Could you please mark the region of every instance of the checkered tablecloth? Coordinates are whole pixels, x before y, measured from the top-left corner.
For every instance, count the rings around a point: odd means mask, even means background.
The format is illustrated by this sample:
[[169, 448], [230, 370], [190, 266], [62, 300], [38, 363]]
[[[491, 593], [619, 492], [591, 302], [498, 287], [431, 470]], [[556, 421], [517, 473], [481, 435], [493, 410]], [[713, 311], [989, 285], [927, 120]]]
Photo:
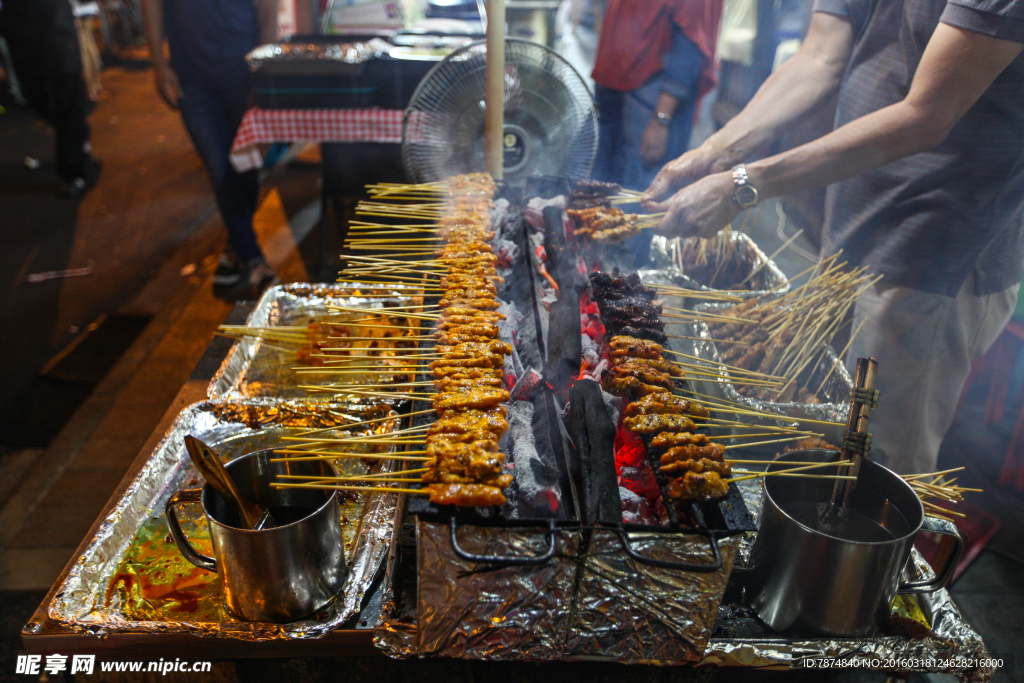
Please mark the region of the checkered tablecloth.
[[262, 164], [262, 157], [257, 146], [262, 143], [309, 141], [326, 142], [361, 142], [400, 143], [402, 138], [402, 123], [404, 110], [372, 108], [366, 109], [287, 109], [275, 110], [252, 108], [245, 115], [236, 134], [231, 151], [231, 163], [240, 172], [260, 168]]

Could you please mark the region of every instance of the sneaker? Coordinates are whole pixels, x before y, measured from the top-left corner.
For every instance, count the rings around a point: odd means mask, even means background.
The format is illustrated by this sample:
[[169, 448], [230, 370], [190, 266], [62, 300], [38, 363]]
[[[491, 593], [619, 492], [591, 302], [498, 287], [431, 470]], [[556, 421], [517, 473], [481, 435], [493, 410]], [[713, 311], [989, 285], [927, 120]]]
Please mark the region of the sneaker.
[[260, 295], [268, 288], [279, 283], [281, 281], [273, 269], [264, 259], [254, 259], [248, 263], [248, 281], [250, 286], [256, 295]]
[[232, 287], [238, 285], [242, 280], [246, 269], [245, 265], [239, 257], [232, 251], [225, 251], [221, 256], [217, 267], [213, 276], [213, 285], [217, 287]]

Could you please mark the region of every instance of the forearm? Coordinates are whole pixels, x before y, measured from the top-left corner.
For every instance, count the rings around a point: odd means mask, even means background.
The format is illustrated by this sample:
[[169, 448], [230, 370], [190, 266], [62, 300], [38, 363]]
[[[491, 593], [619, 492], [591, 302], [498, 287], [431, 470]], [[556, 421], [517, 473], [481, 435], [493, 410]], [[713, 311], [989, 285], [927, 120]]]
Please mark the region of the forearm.
[[165, 37], [164, 28], [163, 5], [162, 0], [141, 0], [141, 6], [145, 39], [149, 49], [154, 66], [158, 71], [167, 68], [167, 61], [164, 50], [164, 41]]
[[258, 4], [259, 44], [265, 44], [277, 42], [278, 34], [278, 0], [259, 0]]
[[948, 133], [948, 128], [925, 110], [906, 101], [902, 101], [856, 120], [815, 141], [766, 159], [745, 164], [751, 182], [758, 190], [760, 200], [780, 196], [841, 181], [901, 158], [929, 150], [940, 143]]
[[817, 13], [811, 31], [799, 52], [768, 78], [744, 109], [702, 145], [701, 150], [714, 160], [711, 172], [724, 171], [739, 163], [749, 161], [782, 135], [786, 129], [828, 103], [838, 90], [846, 67], [852, 42], [852, 30], [848, 22], [837, 17]]
[[679, 102], [678, 98], [664, 91], [661, 91], [654, 110], [654, 115], [663, 114], [669, 118], [673, 117]]

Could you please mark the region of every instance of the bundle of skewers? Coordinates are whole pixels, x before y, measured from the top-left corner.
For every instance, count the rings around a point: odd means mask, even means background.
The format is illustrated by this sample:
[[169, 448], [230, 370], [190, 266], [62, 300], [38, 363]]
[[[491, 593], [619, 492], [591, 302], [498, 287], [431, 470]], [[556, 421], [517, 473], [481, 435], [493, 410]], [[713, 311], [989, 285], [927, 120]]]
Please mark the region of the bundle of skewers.
[[[839, 263], [837, 254], [822, 261], [807, 283], [778, 298], [754, 298], [714, 313], [701, 312], [708, 329], [708, 339], [718, 345], [721, 361], [746, 370], [783, 378], [781, 387], [738, 386], [737, 391], [742, 395], [765, 401], [815, 403], [835, 368], [831, 368], [823, 375], [816, 373], [827, 353], [834, 336], [847, 321], [853, 306], [860, 296], [881, 279], [867, 276], [867, 267], [845, 270], [846, 262]], [[850, 336], [851, 343], [860, 328]], [[838, 354], [841, 358], [849, 345]], [[811, 383], [820, 377], [816, 385]]]
[[710, 238], [692, 237], [680, 241], [676, 262], [682, 272], [696, 282], [709, 288], [726, 289], [736, 287], [750, 289], [753, 272], [753, 253], [738, 248], [739, 240], [736, 234], [728, 227]]
[[[490, 218], [496, 186], [486, 173], [449, 178], [444, 184], [445, 202], [415, 205], [413, 213], [383, 208], [382, 203], [369, 206], [367, 214], [425, 218], [439, 206], [437, 222], [426, 228], [443, 247], [431, 254], [435, 258], [401, 261], [371, 257], [350, 257], [350, 264], [342, 273], [342, 278], [361, 277], [366, 282], [418, 282], [428, 295], [440, 296], [437, 304], [422, 307], [413, 315], [434, 325], [434, 333], [406, 338], [436, 343], [431, 351], [421, 349], [405, 358], [417, 373], [428, 368], [434, 379], [422, 384], [433, 391], [415, 391], [421, 383], [406, 383], [414, 390], [401, 392], [402, 397], [431, 401], [432, 411], [439, 418], [433, 424], [396, 432], [381, 444], [425, 446], [420, 450], [382, 456], [421, 462], [423, 467], [404, 471], [399, 478], [362, 481], [363, 488], [385, 481], [424, 483], [423, 489], [384, 487], [372, 489], [429, 495], [431, 502], [440, 505], [477, 506], [500, 505], [506, 501], [502, 489], [511, 484], [512, 476], [502, 473], [505, 457], [497, 448], [498, 441], [508, 428], [504, 404], [510, 397], [504, 386], [504, 357], [514, 352], [509, 344], [499, 339], [498, 321], [504, 319], [496, 299], [496, 285], [502, 282], [494, 267], [497, 259], [489, 242], [494, 237]], [[313, 439], [297, 448], [334, 458], [330, 442]], [[377, 383], [356, 388], [370, 393], [387, 388]], [[392, 226], [396, 234], [403, 234], [407, 226]]]
[[[644, 286], [635, 274], [621, 278], [598, 272], [591, 275], [592, 296], [597, 303], [609, 335], [610, 365], [601, 378], [602, 389], [624, 399], [623, 424], [629, 431], [641, 437], [658, 474], [667, 479], [666, 495], [675, 504], [718, 499], [727, 495], [733, 464], [744, 464], [753, 461], [725, 460], [727, 449], [799, 440], [822, 436], [775, 423], [779, 416], [746, 409], [736, 404], [694, 393], [681, 383], [688, 375], [722, 377], [725, 371], [742, 374], [747, 371], [686, 362], [685, 358], [699, 360], [664, 348], [665, 336], [655, 303], [655, 289]], [[767, 424], [752, 425], [724, 418], [729, 413], [767, 419]], [[779, 379], [765, 375], [750, 378], [750, 382], [771, 382]], [[767, 441], [746, 441], [751, 437], [759, 439], [766, 436], [777, 437]], [[739, 443], [724, 445], [723, 440], [735, 440]], [[665, 354], [674, 354], [678, 357], [670, 361]], [[728, 433], [712, 434], [716, 429]]]

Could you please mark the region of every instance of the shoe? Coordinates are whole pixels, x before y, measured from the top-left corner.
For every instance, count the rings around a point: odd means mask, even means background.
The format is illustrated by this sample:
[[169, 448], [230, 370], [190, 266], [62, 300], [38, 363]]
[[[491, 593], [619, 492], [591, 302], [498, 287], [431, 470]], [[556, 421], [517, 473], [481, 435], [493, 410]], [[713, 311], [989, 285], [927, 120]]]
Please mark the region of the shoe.
[[279, 283], [280, 280], [273, 268], [264, 260], [260, 258], [249, 261], [248, 268], [248, 281], [250, 286], [257, 296], [263, 293], [266, 289]]
[[61, 191], [64, 196], [69, 197], [76, 197], [80, 196], [96, 185], [100, 174], [102, 170], [102, 162], [91, 158], [87, 163], [85, 175], [80, 177], [74, 177], [62, 184]]
[[232, 287], [238, 285], [242, 280], [246, 270], [246, 267], [242, 260], [232, 251], [227, 250], [221, 255], [218, 265], [213, 276], [213, 285], [217, 287]]

